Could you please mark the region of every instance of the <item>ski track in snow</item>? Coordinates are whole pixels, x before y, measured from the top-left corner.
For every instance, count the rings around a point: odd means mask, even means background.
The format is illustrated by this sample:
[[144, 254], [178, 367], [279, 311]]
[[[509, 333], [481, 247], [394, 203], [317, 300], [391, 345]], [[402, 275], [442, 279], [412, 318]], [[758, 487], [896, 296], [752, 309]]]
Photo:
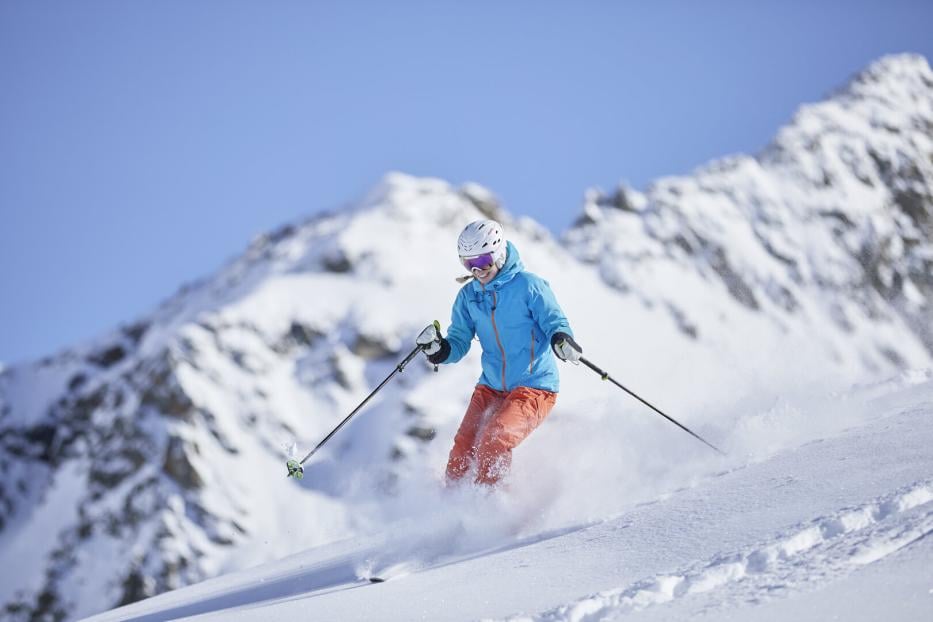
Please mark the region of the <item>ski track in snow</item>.
[[736, 602], [758, 603], [770, 594], [781, 596], [794, 589], [814, 589], [814, 583], [825, 583], [845, 576], [862, 566], [873, 563], [906, 547], [933, 533], [933, 478], [907, 487], [868, 504], [843, 510], [812, 521], [763, 544], [687, 567], [673, 573], [657, 575], [616, 590], [605, 591], [533, 616], [522, 615], [506, 618], [509, 622], [591, 622], [614, 619], [625, 614], [693, 595], [717, 591], [716, 606], [723, 607]]

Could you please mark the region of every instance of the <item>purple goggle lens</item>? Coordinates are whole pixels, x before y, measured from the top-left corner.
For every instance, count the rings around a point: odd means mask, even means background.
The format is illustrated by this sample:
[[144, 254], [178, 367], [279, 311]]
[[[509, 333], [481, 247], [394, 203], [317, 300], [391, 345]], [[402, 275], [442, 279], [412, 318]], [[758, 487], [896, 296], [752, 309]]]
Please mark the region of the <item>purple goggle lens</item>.
[[484, 270], [490, 267], [494, 263], [493, 254], [491, 253], [487, 253], [478, 256], [466, 258], [461, 258], [463, 265], [469, 270]]

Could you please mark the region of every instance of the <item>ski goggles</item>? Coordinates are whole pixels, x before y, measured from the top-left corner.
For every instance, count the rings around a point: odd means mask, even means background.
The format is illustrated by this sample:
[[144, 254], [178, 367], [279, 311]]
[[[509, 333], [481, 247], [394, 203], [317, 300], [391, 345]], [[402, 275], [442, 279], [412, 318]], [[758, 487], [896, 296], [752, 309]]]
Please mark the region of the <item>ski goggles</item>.
[[472, 257], [461, 257], [462, 264], [469, 270], [485, 270], [492, 266], [494, 262], [493, 253], [487, 253]]

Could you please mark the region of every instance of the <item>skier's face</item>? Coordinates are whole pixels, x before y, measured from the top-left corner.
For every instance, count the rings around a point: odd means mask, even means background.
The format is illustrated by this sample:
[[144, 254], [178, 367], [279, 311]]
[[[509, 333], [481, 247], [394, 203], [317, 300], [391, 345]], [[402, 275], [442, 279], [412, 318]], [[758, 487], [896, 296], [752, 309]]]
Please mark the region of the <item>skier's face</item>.
[[499, 268], [494, 264], [484, 270], [474, 269], [472, 273], [482, 285], [486, 285], [493, 280], [498, 273]]
[[489, 252], [478, 255], [465, 257], [461, 256], [461, 262], [466, 269], [470, 271], [473, 276], [485, 286], [496, 276], [499, 270], [495, 264], [495, 252]]

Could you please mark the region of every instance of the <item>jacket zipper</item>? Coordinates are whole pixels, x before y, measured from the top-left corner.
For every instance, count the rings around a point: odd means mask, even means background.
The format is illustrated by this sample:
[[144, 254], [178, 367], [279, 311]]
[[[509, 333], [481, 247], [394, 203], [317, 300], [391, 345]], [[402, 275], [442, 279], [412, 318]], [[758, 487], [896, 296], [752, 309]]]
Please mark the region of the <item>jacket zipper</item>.
[[497, 306], [497, 296], [495, 290], [493, 292], [493, 303], [491, 311], [491, 319], [498, 347], [502, 356], [502, 381], [503, 391], [508, 391], [506, 381], [506, 358], [504, 349], [501, 342], [499, 332], [496, 325], [495, 318], [495, 310]]
[[532, 327], [531, 332], [531, 345], [530, 350], [531, 354], [529, 368], [529, 373], [532, 373], [533, 368], [534, 356], [534, 348], [535, 344], [534, 335], [534, 330]]

